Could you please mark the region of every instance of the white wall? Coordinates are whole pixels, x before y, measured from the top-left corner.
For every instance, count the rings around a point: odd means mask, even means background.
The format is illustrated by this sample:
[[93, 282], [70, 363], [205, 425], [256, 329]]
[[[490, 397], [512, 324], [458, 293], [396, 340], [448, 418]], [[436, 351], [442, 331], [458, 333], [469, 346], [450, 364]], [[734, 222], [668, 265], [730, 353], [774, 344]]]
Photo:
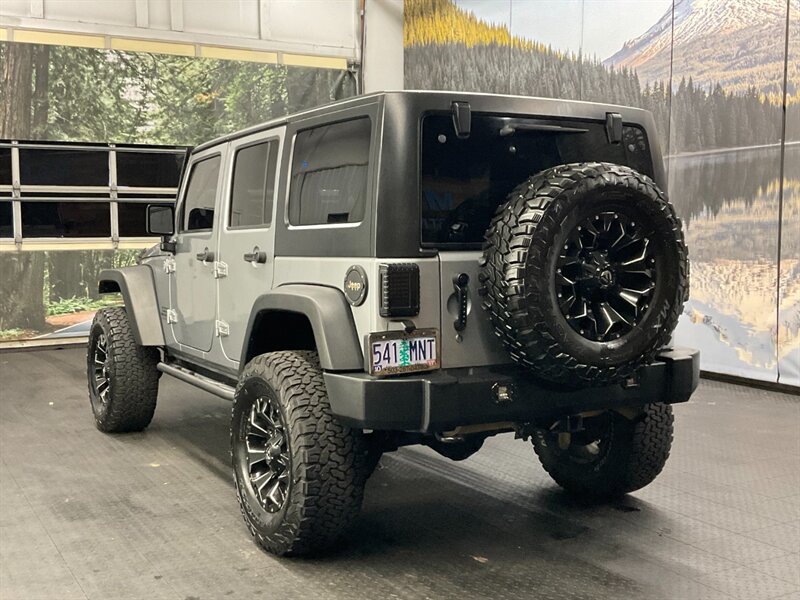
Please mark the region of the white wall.
[[366, 48], [363, 65], [364, 71], [364, 92], [387, 90], [400, 90], [404, 88], [403, 37], [403, 0], [366, 0]]
[[[15, 29], [118, 36], [161, 41], [218, 45], [244, 49], [288, 52], [353, 59], [358, 58], [358, 0], [0, 0], [0, 26]], [[394, 42], [402, 53], [402, 38]]]

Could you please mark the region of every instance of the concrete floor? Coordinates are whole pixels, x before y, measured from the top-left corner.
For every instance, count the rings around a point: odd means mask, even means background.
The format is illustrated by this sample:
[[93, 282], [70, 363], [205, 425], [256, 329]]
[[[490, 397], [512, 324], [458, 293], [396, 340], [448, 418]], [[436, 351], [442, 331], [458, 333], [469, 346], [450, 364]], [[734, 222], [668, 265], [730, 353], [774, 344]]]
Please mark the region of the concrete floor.
[[95, 430], [85, 389], [84, 349], [0, 353], [0, 596], [3, 600], [144, 598], [148, 599], [295, 598], [506, 598], [601, 599], [800, 598], [800, 397], [705, 381], [691, 403], [676, 406], [676, 437], [668, 467], [654, 484], [616, 504], [598, 507], [576, 505], [549, 480], [528, 445], [505, 434], [489, 441], [481, 453], [455, 464], [426, 449], [409, 448], [386, 456], [367, 487], [363, 516], [332, 555], [315, 561], [275, 559], [256, 548], [240, 519], [228, 465], [229, 404], [168, 377], [162, 378], [160, 403], [152, 426], [143, 434], [108, 436]]

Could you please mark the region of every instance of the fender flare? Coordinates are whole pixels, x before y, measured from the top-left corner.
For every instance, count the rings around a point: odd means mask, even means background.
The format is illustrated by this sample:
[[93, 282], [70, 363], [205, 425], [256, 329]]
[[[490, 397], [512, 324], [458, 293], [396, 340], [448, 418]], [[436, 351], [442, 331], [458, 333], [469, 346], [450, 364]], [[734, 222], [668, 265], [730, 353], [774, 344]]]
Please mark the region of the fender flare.
[[137, 265], [115, 269], [102, 270], [99, 275], [98, 289], [101, 294], [118, 292], [122, 295], [124, 303], [131, 325], [136, 343], [142, 346], [165, 346], [159, 308], [152, 271], [148, 265]]
[[270, 312], [286, 312], [302, 314], [307, 317], [312, 327], [321, 366], [324, 370], [337, 371], [354, 371], [363, 369], [363, 356], [351, 310], [342, 292], [334, 287], [306, 284], [288, 284], [277, 288], [257, 298], [253, 305], [247, 326], [241, 356], [240, 371], [252, 357], [248, 351], [252, 344], [253, 333], [260, 315]]

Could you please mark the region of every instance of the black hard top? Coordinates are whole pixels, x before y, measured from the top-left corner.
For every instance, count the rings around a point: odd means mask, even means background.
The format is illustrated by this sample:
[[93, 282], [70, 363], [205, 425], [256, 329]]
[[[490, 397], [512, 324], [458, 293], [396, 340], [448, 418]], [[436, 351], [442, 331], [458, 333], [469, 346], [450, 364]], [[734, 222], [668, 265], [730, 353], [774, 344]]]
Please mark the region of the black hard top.
[[408, 90], [404, 91], [383, 91], [345, 99], [275, 119], [208, 141], [193, 148], [197, 152], [236, 139], [293, 122], [321, 116], [347, 108], [376, 103], [386, 103], [399, 110], [418, 110], [423, 107], [428, 110], [447, 110], [454, 101], [469, 102], [473, 111], [589, 119], [604, 119], [607, 112], [619, 112], [626, 122], [640, 123], [649, 128], [652, 118], [649, 112], [641, 109], [608, 104], [548, 98], [451, 91], [430, 91]]

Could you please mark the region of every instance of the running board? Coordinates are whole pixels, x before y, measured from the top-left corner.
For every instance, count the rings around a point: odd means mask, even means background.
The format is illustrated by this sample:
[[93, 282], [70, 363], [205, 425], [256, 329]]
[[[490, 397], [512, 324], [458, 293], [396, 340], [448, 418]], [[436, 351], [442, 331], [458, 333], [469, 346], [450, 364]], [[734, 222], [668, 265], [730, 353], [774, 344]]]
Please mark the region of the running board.
[[230, 386], [195, 372], [183, 367], [167, 364], [163, 362], [159, 362], [156, 368], [160, 371], [208, 392], [230, 401], [234, 400], [234, 388]]

